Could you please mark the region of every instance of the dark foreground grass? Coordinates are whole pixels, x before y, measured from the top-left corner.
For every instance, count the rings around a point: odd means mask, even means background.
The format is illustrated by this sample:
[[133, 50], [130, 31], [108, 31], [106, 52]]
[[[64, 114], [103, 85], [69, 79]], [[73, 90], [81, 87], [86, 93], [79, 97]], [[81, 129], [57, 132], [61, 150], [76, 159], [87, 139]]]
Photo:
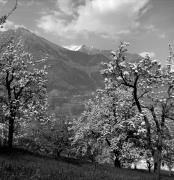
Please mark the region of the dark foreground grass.
[[[22, 151], [16, 151], [13, 153], [5, 153], [0, 151], [0, 180], [155, 180], [154, 175], [149, 173], [145, 171], [132, 170], [124, 169], [118, 169], [105, 165], [98, 165], [84, 162], [72, 159], [64, 158], [57, 160], [46, 157], [35, 155], [31, 153]], [[168, 177], [167, 175], [163, 175], [161, 179], [164, 180], [170, 180], [174, 179], [174, 177]]]

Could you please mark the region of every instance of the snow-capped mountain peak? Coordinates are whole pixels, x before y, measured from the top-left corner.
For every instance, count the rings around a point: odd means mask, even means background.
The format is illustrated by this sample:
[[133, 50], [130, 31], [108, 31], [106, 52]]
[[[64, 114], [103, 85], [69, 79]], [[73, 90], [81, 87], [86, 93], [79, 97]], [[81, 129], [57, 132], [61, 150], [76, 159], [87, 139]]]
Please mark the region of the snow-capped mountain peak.
[[79, 51], [79, 48], [80, 50], [83, 45], [70, 45], [68, 46], [62, 46], [65, 48], [72, 51]]

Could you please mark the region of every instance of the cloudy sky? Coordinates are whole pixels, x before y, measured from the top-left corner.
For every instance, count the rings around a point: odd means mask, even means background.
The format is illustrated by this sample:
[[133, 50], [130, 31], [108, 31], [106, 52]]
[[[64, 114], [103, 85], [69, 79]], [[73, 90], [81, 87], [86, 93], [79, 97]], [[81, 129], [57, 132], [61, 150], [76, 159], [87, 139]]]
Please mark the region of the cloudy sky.
[[[164, 63], [168, 54], [168, 44], [169, 40], [174, 46], [174, 0], [19, 0], [19, 5], [16, 11], [10, 17], [5, 27], [6, 29], [11, 28], [16, 28], [20, 26], [23, 26], [59, 45], [69, 47], [74, 47], [78, 45], [84, 44], [102, 49], [116, 49], [120, 41], [124, 40], [130, 42], [131, 46], [129, 48], [131, 52], [146, 54], [146, 52], [150, 52], [152, 56], [159, 59]], [[15, 4], [15, 0], [0, 0], [0, 15], [7, 13], [10, 8]]]

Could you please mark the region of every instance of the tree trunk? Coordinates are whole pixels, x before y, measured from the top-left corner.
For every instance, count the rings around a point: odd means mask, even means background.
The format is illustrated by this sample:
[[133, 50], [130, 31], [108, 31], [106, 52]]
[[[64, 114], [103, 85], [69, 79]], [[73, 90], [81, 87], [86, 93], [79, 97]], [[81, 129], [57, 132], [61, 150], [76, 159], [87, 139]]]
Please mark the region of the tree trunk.
[[13, 146], [13, 141], [14, 127], [14, 119], [15, 118], [11, 117], [9, 119], [9, 126], [8, 139], [8, 147], [10, 151], [12, 150]]
[[156, 171], [157, 176], [157, 180], [160, 180], [160, 175], [161, 167], [161, 158], [159, 156], [160, 159], [158, 160], [157, 167], [157, 173]]
[[171, 165], [168, 166], [169, 170], [169, 176], [173, 175], [172, 174], [172, 169]]
[[56, 158], [60, 158], [61, 156], [61, 154], [62, 150], [56, 150]]
[[161, 166], [161, 148], [160, 148], [156, 150], [154, 154], [154, 171], [156, 175], [156, 180], [160, 180], [160, 176]]
[[121, 168], [121, 163], [118, 157], [115, 157], [114, 164], [115, 167], [117, 168]]
[[148, 170], [148, 172], [151, 173], [151, 167], [149, 165]]
[[[119, 157], [119, 153], [120, 154], [118, 150], [114, 150], [111, 152], [113, 152], [115, 157], [114, 162], [114, 166], [118, 168], [121, 168], [121, 163], [118, 157]], [[107, 138], [105, 139], [109, 147], [111, 146], [111, 143], [110, 142]]]
[[150, 162], [148, 161], [146, 161], [148, 169], [149, 174], [151, 171], [151, 167], [152, 167]]

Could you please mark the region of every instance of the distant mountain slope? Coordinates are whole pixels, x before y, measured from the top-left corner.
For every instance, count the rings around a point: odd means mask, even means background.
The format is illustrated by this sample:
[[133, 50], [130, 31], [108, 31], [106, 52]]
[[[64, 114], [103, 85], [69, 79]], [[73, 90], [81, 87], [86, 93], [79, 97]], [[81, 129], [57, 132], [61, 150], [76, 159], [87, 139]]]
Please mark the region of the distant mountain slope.
[[[50, 103], [53, 109], [59, 108], [67, 109], [68, 113], [75, 107], [77, 108], [76, 111], [78, 111], [82, 109], [79, 104], [82, 104], [85, 98], [83, 97], [89, 98], [89, 95], [98, 88], [103, 87], [103, 79], [100, 73], [101, 66], [101, 62], [105, 62], [110, 60], [110, 50], [98, 50], [95, 48], [90, 48], [86, 46], [82, 46], [78, 51], [72, 51], [59, 46], [43, 38], [38, 36], [23, 28], [20, 28], [16, 30], [11, 30], [4, 32], [0, 32], [0, 46], [1, 52], [7, 43], [12, 39], [16, 41], [22, 40], [24, 44], [25, 50], [31, 53], [36, 61], [45, 57], [45, 56], [49, 57], [46, 63], [49, 67], [48, 74], [48, 88]], [[127, 53], [128, 58], [130, 58], [130, 61], [135, 61], [139, 60], [140, 56]]]
[[96, 48], [84, 45], [82, 45], [79, 49], [78, 51], [83, 52], [87, 54], [92, 54], [90, 55], [94, 54], [93, 55], [97, 54], [101, 54], [102, 50], [100, 50]]
[[12, 38], [18, 40], [21, 38], [24, 42], [25, 47], [26, 51], [28, 51], [33, 55], [36, 60], [41, 59], [47, 55], [48, 57], [47, 64], [49, 65], [48, 82], [48, 87], [49, 91], [53, 89], [57, 89], [61, 91], [65, 91], [71, 93], [78, 93], [95, 90], [97, 87], [101, 86], [102, 81], [98, 81], [99, 77], [94, 77], [90, 74], [96, 73], [100, 76], [99, 74], [100, 64], [101, 61], [108, 61], [108, 58], [101, 54], [90, 55], [82, 52], [72, 51], [66, 49], [52, 43], [43, 38], [40, 37], [23, 28], [20, 28], [16, 30], [11, 30], [1, 33], [0, 44], [3, 44], [8, 41]]
[[[85, 46], [87, 45], [83, 45], [77, 50], [80, 52], [87, 53], [85, 54], [92, 55], [98, 55], [96, 54], [100, 55], [99, 54], [104, 56], [110, 59], [111, 57], [111, 51], [113, 50], [101, 50], [93, 47]], [[140, 55], [131, 53], [126, 53], [126, 55], [130, 62], [135, 62], [140, 60], [141, 59]]]

